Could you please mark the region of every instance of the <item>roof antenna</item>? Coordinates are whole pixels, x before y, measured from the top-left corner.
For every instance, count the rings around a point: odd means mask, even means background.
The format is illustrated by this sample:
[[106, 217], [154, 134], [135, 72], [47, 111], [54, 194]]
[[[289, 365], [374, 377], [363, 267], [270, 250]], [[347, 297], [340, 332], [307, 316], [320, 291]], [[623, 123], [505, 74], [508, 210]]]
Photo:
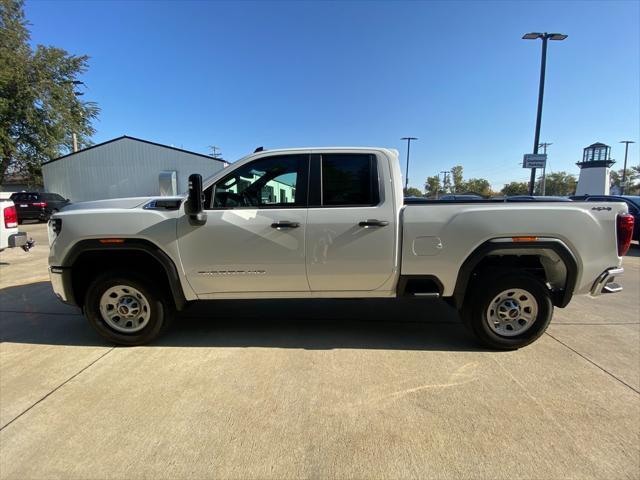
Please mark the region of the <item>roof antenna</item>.
[[253, 153], [256, 153], [264, 151], [264, 147], [262, 146], [260, 146], [255, 149]]

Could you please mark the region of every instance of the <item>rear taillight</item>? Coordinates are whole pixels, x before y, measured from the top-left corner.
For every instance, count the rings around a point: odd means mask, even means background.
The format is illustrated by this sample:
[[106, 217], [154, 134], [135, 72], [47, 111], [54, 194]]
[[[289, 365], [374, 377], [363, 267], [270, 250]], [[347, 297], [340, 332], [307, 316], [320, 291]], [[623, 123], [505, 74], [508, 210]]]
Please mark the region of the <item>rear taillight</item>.
[[16, 209], [14, 205], [4, 208], [4, 223], [6, 228], [14, 228], [18, 226], [18, 222]]
[[627, 214], [621, 214], [617, 216], [617, 240], [618, 256], [622, 257], [627, 253], [630, 247], [633, 232], [634, 222], [634, 218], [631, 214], [625, 213]]
[[32, 206], [40, 208], [44, 208], [48, 205], [47, 204], [46, 202], [34, 202], [33, 201]]

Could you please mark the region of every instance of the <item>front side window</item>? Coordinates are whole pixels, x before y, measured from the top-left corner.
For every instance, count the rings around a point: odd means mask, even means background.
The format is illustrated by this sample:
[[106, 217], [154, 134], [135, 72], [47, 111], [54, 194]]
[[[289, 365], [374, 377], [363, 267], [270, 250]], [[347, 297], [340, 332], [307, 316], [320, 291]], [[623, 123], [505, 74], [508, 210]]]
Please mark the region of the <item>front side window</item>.
[[307, 155], [289, 155], [268, 157], [251, 162], [235, 170], [205, 191], [205, 200], [208, 208], [280, 208], [306, 206], [306, 199]]
[[355, 206], [376, 205], [379, 201], [379, 194], [378, 179], [375, 156], [367, 154], [327, 154], [322, 156], [321, 168], [322, 206]]

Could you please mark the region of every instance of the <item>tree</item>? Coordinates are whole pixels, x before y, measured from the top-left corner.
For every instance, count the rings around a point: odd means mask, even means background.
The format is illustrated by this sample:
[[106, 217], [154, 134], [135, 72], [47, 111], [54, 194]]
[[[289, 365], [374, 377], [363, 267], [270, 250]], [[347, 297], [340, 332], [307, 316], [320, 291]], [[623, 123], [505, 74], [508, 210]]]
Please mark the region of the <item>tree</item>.
[[451, 173], [451, 177], [452, 189], [453, 193], [462, 193], [465, 191], [463, 179], [463, 167], [459, 165], [451, 167], [450, 171]]
[[491, 187], [489, 181], [485, 179], [481, 178], [472, 178], [465, 182], [463, 182], [464, 192], [471, 192], [479, 194], [483, 196], [488, 196], [492, 195]]
[[[631, 167], [626, 170], [626, 178], [627, 185], [625, 189], [625, 194], [630, 194], [638, 189], [637, 180], [640, 175], [639, 167]], [[619, 188], [621, 185], [622, 178], [624, 169], [620, 169], [617, 171], [611, 169], [610, 176], [610, 184], [612, 187], [615, 186]]]
[[417, 188], [413, 187], [408, 188], [404, 190], [404, 195], [407, 196], [412, 196], [421, 197], [423, 196], [423, 192]]
[[566, 196], [575, 194], [577, 183], [575, 175], [562, 171], [560, 172], [548, 173], [546, 177], [546, 195], [557, 196]]
[[0, 0], [0, 184], [7, 173], [24, 175], [35, 184], [41, 184], [41, 163], [72, 150], [72, 134], [76, 133], [80, 147], [90, 145], [89, 137], [95, 132], [91, 121], [97, 117], [99, 110], [95, 102], [80, 101], [75, 90], [81, 82], [77, 78], [88, 69], [88, 57], [72, 55], [62, 49], [38, 45], [34, 51], [29, 44], [30, 35], [27, 28], [28, 23], [24, 16], [22, 0]]
[[430, 197], [434, 197], [442, 193], [443, 193], [441, 185], [439, 176], [431, 176], [426, 179], [425, 186], [425, 196]]
[[500, 193], [506, 196], [521, 195], [528, 195], [528, 182], [516, 182], [514, 181], [504, 185], [504, 186]]

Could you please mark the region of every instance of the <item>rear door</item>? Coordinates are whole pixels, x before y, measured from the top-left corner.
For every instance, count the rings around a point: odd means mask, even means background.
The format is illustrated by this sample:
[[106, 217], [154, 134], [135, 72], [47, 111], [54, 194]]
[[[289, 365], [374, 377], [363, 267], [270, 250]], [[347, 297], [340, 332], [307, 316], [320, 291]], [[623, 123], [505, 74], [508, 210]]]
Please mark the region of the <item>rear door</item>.
[[379, 289], [394, 273], [396, 245], [396, 224], [394, 202], [391, 184], [382, 180], [390, 177], [388, 160], [383, 155], [356, 152], [352, 153], [329, 153], [311, 156], [311, 165], [309, 207], [307, 225], [307, 277], [312, 291], [366, 291]]

